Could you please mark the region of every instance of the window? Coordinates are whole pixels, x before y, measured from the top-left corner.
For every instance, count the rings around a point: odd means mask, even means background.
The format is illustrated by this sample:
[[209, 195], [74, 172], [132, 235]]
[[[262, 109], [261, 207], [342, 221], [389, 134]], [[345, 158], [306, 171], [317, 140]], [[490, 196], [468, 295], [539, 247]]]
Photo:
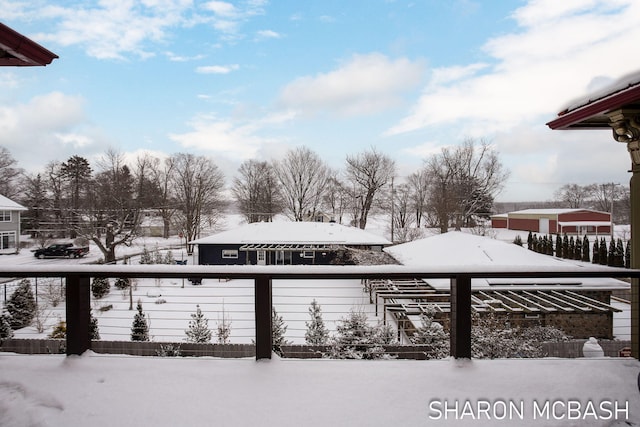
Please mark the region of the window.
[[222, 258], [225, 259], [237, 259], [238, 257], [238, 250], [224, 249], [222, 251]]
[[314, 258], [315, 256], [315, 252], [313, 251], [305, 251], [301, 253], [302, 258]]
[[0, 232], [0, 250], [13, 249], [17, 248], [16, 247], [16, 233], [14, 232]]
[[12, 218], [11, 217], [11, 211], [0, 211], [0, 222], [10, 222]]

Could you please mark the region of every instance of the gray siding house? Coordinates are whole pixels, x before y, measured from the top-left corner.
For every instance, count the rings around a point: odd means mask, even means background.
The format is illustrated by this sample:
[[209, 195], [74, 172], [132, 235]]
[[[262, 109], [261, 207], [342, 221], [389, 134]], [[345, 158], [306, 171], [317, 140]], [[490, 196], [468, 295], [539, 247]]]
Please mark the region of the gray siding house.
[[18, 252], [20, 245], [20, 212], [28, 209], [19, 204], [1, 195], [0, 196], [0, 254], [9, 254]]

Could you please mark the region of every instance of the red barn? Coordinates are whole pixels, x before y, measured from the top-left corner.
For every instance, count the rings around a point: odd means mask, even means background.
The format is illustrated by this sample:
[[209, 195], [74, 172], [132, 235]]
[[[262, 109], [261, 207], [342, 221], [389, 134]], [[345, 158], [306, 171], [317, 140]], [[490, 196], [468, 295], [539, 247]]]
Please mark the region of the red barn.
[[584, 209], [527, 209], [498, 215], [492, 216], [492, 227], [535, 232], [545, 234], [607, 234], [611, 234], [611, 213]]

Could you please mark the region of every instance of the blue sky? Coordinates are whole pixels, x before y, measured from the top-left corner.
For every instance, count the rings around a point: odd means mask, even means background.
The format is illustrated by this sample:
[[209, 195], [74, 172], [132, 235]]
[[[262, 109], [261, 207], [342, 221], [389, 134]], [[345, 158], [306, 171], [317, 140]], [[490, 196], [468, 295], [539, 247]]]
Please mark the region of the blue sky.
[[273, 160], [294, 146], [307, 145], [335, 168], [343, 168], [345, 156], [374, 147], [396, 159], [399, 179], [417, 170], [427, 156], [468, 137], [491, 141], [511, 175], [498, 201], [549, 200], [563, 183], [617, 182], [627, 185], [629, 161], [625, 146], [614, 142], [608, 131], [550, 131], [545, 125], [569, 102], [640, 69], [640, 56], [634, 54], [640, 35], [640, 2], [629, 0], [484, 0], [415, 0], [287, 1], [283, 0], [209, 1], [176, 0], [28, 1], [0, 0], [1, 21], [61, 56], [45, 68], [0, 68], [0, 145], [7, 147], [23, 169], [38, 172], [51, 160], [64, 161], [76, 153], [93, 160], [112, 147], [133, 156], [145, 149], [160, 156], [183, 151], [212, 157], [230, 181], [241, 162], [249, 158]]

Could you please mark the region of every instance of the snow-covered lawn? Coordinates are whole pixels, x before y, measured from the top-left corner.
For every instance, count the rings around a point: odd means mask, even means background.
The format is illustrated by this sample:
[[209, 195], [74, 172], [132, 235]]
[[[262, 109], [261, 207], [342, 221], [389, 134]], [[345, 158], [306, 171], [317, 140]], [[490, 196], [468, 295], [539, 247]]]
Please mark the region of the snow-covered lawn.
[[637, 384], [640, 362], [630, 359], [592, 359], [387, 361], [303, 360], [274, 359], [259, 361], [240, 359], [133, 357], [98, 355], [89, 352], [83, 356], [66, 358], [58, 355], [20, 355], [0, 353], [0, 425], [14, 427], [30, 426], [49, 427], [89, 426], [93, 427], [256, 426], [383, 426], [640, 426], [640, 395]]

